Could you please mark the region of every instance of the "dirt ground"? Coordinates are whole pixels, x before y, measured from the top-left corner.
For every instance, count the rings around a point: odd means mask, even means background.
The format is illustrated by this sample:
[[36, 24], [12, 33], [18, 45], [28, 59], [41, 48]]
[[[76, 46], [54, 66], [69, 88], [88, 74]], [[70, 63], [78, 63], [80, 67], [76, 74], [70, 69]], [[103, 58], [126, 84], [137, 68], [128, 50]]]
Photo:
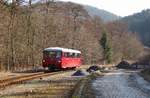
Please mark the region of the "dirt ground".
[[22, 84], [13, 85], [1, 90], [0, 91], [0, 98], [70, 98], [71, 95], [73, 91], [76, 84], [82, 77], [74, 77], [70, 76], [75, 72], [73, 71], [69, 72], [67, 72], [63, 74], [55, 75], [42, 78], [31, 80], [33, 81], [29, 81]]
[[[0, 98], [71, 98], [71, 94], [72, 94], [74, 89], [76, 86], [76, 84], [84, 77], [76, 77], [70, 76], [76, 71], [71, 71], [63, 74], [55, 75], [42, 78], [35, 79], [31, 81], [25, 82], [21, 84], [13, 85], [0, 90]], [[4, 79], [5, 78], [18, 76], [28, 74], [30, 73], [12, 73], [6, 72], [8, 73], [0, 73], [1, 76], [0, 79]], [[79, 68], [76, 69], [86, 69], [90, 67], [92, 65], [83, 65]]]

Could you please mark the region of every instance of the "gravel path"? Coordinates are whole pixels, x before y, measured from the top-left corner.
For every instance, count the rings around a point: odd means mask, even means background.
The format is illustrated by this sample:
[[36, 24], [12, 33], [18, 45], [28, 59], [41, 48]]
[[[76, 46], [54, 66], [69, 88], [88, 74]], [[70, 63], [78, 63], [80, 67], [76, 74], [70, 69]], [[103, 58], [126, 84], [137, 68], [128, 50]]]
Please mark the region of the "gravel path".
[[135, 72], [126, 71], [122, 70], [120, 70], [110, 73], [107, 74], [103, 77], [97, 79], [93, 81], [92, 87], [93, 87], [96, 97], [97, 98], [150, 98], [150, 83], [147, 82], [142, 78]]

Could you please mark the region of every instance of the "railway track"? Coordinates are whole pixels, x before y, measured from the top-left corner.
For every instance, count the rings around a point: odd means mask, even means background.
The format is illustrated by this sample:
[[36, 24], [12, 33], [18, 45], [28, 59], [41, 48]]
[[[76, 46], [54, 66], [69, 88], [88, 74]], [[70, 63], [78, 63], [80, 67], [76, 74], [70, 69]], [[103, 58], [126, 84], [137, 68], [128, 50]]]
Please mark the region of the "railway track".
[[46, 73], [42, 72], [36, 73], [29, 75], [19, 76], [5, 79], [1, 80], [0, 81], [0, 89], [5, 88], [7, 86], [9, 86], [15, 84], [23, 83], [23, 82], [31, 80], [42, 77], [54, 75], [64, 73], [64, 71], [60, 71], [58, 72]]

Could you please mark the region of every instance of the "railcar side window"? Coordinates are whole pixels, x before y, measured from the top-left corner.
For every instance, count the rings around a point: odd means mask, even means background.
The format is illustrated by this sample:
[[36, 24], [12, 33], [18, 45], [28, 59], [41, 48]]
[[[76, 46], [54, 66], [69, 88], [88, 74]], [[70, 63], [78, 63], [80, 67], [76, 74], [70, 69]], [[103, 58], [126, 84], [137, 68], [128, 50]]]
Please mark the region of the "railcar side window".
[[67, 55], [67, 57], [72, 57], [72, 53], [68, 52]]
[[75, 54], [77, 53], [73, 53], [72, 56], [74, 58], [76, 58]]
[[80, 58], [80, 54], [78, 52], [77, 57]]
[[68, 51], [67, 53], [67, 57], [70, 57], [70, 53]]
[[65, 54], [64, 52], [64, 57], [77, 58], [81, 57], [80, 56], [80, 55], [81, 54], [77, 53], [66, 52]]
[[74, 57], [77, 58], [78, 58], [78, 53], [75, 53]]
[[73, 58], [74, 57], [74, 53], [71, 53], [70, 51], [69, 55], [70, 53], [69, 57]]
[[65, 52], [64, 55], [64, 57], [67, 57], [67, 52]]

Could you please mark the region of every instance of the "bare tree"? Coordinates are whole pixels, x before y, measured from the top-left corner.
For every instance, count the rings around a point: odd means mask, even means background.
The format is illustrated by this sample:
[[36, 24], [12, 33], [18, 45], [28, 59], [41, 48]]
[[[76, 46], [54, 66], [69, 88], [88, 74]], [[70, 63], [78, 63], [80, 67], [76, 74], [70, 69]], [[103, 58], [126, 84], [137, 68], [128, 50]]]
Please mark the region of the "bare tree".
[[[108, 32], [108, 36], [109, 40], [112, 44], [113, 57], [113, 61], [116, 61], [124, 57], [127, 59], [130, 59], [136, 57], [136, 54], [140, 53], [142, 45], [134, 34], [128, 32], [126, 25], [122, 24], [123, 23], [116, 22], [105, 24], [97, 17], [94, 18], [89, 16], [88, 14], [81, 5], [74, 4], [72, 3], [54, 2], [54, 0], [43, 0], [43, 3], [33, 4], [33, 0], [15, 0], [11, 3], [5, 2], [5, 0], [0, 0], [0, 56], [0, 60], [1, 68], [6, 66], [7, 70], [13, 70], [15, 66], [17, 69], [22, 67], [26, 68], [28, 67], [32, 68], [32, 67], [37, 65], [41, 65], [42, 54], [42, 50], [47, 47], [59, 46], [60, 47], [73, 48], [81, 50], [82, 52], [84, 64], [93, 64], [102, 62], [102, 50], [99, 44], [99, 41], [101, 37], [103, 28], [105, 28]], [[22, 2], [28, 3], [27, 5], [21, 6]]]
[[[15, 20], [17, 16], [17, 13], [19, 5], [19, 0], [12, 0], [12, 3], [10, 5], [10, 11], [9, 9], [10, 15], [10, 20], [8, 26], [8, 38], [10, 39], [8, 39], [10, 43], [10, 47], [8, 45], [8, 49], [11, 49], [9, 50], [11, 51], [8, 50], [9, 53], [10, 51], [10, 55], [11, 56], [8, 56], [8, 68], [6, 69], [10, 70], [14, 70], [13, 69], [15, 65], [15, 46], [14, 45], [15, 41], [14, 43], [15, 33], [16, 28], [15, 25], [15, 21], [17, 20]], [[10, 59], [9, 58], [10, 57]]]

